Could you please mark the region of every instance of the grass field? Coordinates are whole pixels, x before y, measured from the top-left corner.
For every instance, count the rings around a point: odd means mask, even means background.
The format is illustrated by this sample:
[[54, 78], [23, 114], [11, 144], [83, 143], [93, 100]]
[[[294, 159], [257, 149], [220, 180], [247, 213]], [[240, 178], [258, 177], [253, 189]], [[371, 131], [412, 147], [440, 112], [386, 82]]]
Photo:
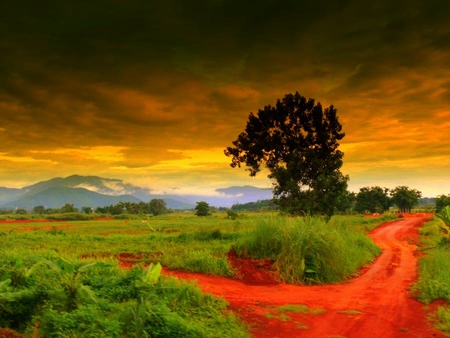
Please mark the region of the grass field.
[[[149, 271], [149, 264], [154, 267], [160, 264], [167, 268], [233, 277], [235, 273], [228, 263], [226, 254], [233, 248], [242, 247], [254, 234], [265, 220], [277, 220], [275, 226], [267, 236], [279, 238], [285, 229], [301, 229], [299, 219], [282, 219], [274, 214], [242, 214], [235, 220], [228, 219], [225, 213], [217, 213], [207, 217], [198, 217], [190, 213], [180, 213], [140, 219], [11, 223], [0, 223], [0, 327], [10, 327], [28, 336], [59, 337], [171, 337], [176, 332], [183, 332], [184, 337], [215, 337], [219, 331], [223, 337], [248, 337], [247, 329], [226, 308], [226, 302], [201, 293], [194, 285], [160, 275], [160, 270]], [[310, 229], [308, 236], [315, 232], [334, 234], [338, 230], [364, 234], [387, 219], [368, 219], [361, 216], [336, 216], [327, 225], [320, 221]], [[343, 252], [347, 252], [345, 241], [340, 241], [335, 249], [342, 245]], [[355, 240], [364, 247], [368, 243], [359, 239]], [[342, 277], [350, 276], [353, 272], [346, 270]], [[350, 268], [356, 270], [362, 262]], [[284, 233], [284, 241], [291, 235]], [[330, 236], [332, 242], [338, 237]], [[321, 244], [316, 243], [318, 252]]]

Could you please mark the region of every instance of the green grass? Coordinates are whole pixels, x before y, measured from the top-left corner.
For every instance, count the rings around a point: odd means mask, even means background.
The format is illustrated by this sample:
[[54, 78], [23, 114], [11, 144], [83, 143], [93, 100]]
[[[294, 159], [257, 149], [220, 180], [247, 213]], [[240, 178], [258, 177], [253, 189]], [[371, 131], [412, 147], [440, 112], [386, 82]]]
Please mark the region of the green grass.
[[238, 254], [243, 257], [251, 257], [256, 259], [269, 258], [273, 259], [279, 272], [279, 278], [285, 282], [294, 284], [309, 283], [322, 283], [339, 282], [357, 274], [358, 269], [368, 262], [373, 260], [381, 251], [366, 235], [367, 228], [355, 222], [348, 224], [342, 219], [331, 220], [328, 224], [319, 218], [264, 217], [259, 219], [256, 228], [246, 233], [244, 237], [238, 239], [235, 247]]
[[[81, 220], [27, 223], [0, 223], [0, 327], [9, 327], [32, 337], [35, 323], [39, 323], [40, 336], [70, 337], [83, 336], [110, 337], [170, 337], [180, 333], [186, 337], [216, 337], [219, 331], [221, 337], [248, 337], [247, 331], [227, 309], [227, 303], [208, 295], [204, 295], [194, 285], [163, 276], [144, 295], [139, 287], [145, 266], [151, 263], [161, 263], [164, 267], [230, 277], [234, 274], [227, 261], [227, 253], [235, 246], [241, 254], [259, 258], [277, 258], [277, 268], [288, 272], [281, 277], [288, 282], [319, 282], [336, 281], [354, 275], [363, 262], [371, 260], [378, 250], [364, 234], [386, 219], [368, 219], [358, 216], [338, 216], [325, 223], [318, 219], [307, 220], [279, 217], [272, 213], [240, 215], [236, 220], [228, 219], [226, 213], [218, 213], [208, 217], [198, 217], [190, 213], [105, 221], [97, 220]], [[63, 308], [68, 294], [61, 280], [61, 275], [43, 266], [31, 273], [36, 262], [36, 256], [52, 261], [62, 258], [77, 268], [98, 261], [110, 264], [112, 268], [87, 270], [76, 279], [77, 285], [90, 288], [98, 301], [90, 302], [76, 298], [77, 307], [69, 312]], [[126, 253], [135, 266], [131, 271], [118, 269], [118, 259]], [[305, 309], [290, 306], [280, 308], [274, 315], [287, 320], [288, 314]], [[302, 279], [294, 275], [302, 265], [302, 258], [304, 262]]]
[[[443, 300], [448, 303], [450, 300], [450, 247], [449, 236], [442, 231], [440, 227], [442, 225], [441, 220], [436, 217], [429, 222], [425, 223], [420, 232], [421, 249], [423, 252], [423, 256], [419, 262], [419, 276], [418, 280], [413, 286], [412, 291], [420, 301], [428, 304], [436, 300]], [[436, 328], [442, 331], [450, 332], [450, 309], [446, 306], [440, 306], [435, 317], [436, 324]]]

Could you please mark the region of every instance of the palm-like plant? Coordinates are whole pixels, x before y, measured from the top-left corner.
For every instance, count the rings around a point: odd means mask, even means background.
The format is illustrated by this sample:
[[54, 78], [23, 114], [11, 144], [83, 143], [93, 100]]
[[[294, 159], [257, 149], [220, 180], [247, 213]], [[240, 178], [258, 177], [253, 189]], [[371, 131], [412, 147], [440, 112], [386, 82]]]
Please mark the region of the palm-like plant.
[[67, 296], [67, 311], [72, 311], [78, 308], [79, 303], [86, 301], [97, 302], [93, 291], [87, 286], [82, 283], [82, 274], [88, 269], [94, 267], [99, 267], [103, 268], [107, 267], [111, 267], [111, 265], [103, 262], [96, 262], [84, 265], [78, 268], [77, 268], [72, 264], [61, 258], [59, 258], [55, 261], [51, 261], [40, 257], [34, 257], [38, 262], [30, 269], [30, 273], [33, 273], [39, 266], [46, 265], [59, 274], [61, 278], [61, 283]]
[[440, 224], [439, 226], [444, 232], [447, 237], [450, 236], [450, 206], [447, 206], [438, 213], [435, 215], [444, 222], [444, 224]]

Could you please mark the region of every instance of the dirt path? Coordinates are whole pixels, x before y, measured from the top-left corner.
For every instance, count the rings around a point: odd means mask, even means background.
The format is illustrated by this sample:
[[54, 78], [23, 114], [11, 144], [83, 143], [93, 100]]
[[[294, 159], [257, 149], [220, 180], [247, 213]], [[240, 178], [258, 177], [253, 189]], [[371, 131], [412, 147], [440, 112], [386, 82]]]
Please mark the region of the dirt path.
[[[417, 278], [417, 260], [414, 255], [417, 241], [417, 229], [426, 220], [423, 218], [409, 218], [387, 223], [372, 232], [370, 236], [384, 250], [369, 269], [360, 276], [345, 283], [323, 286], [297, 286], [282, 284], [267, 284], [263, 285], [224, 278], [191, 273], [175, 272], [165, 272], [184, 279], [195, 280], [204, 291], [224, 298], [230, 303], [230, 307], [251, 325], [253, 336], [257, 338], [268, 337], [275, 338], [298, 337], [329, 338], [358, 338], [445, 337], [440, 333], [432, 329], [427, 319], [423, 304], [413, 299], [408, 291], [410, 286]], [[289, 304], [302, 304], [315, 311], [311, 314], [287, 312], [280, 312], [277, 307]]]

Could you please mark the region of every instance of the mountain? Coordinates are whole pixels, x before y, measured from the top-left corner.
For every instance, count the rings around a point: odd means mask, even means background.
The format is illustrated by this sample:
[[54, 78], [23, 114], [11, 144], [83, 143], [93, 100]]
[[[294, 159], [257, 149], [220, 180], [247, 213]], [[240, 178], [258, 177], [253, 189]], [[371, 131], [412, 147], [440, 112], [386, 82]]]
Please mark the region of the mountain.
[[215, 196], [202, 195], [152, 194], [151, 189], [135, 186], [118, 179], [103, 178], [96, 176], [87, 176], [74, 175], [64, 178], [59, 177], [44, 181], [18, 189], [0, 187], [0, 208], [7, 209], [22, 208], [31, 209], [35, 206], [42, 205], [48, 208], [59, 208], [68, 202], [78, 208], [89, 206], [95, 207], [112, 205], [121, 202], [148, 202], [152, 199], [157, 198], [164, 199], [168, 207], [174, 209], [193, 209], [198, 201], [205, 201], [212, 206], [221, 207], [230, 207], [234, 204], [239, 204], [272, 198], [272, 190], [258, 188], [250, 186], [236, 186], [227, 188], [217, 189]]
[[3, 203], [13, 200], [17, 198], [24, 193], [23, 192], [21, 189], [9, 188], [4, 187], [0, 187], [0, 204]]
[[30, 210], [35, 206], [41, 205], [47, 208], [59, 208], [67, 203], [72, 204], [77, 208], [81, 208], [85, 206], [91, 206], [95, 207], [100, 206], [104, 206], [116, 204], [120, 202], [131, 202], [138, 203], [142, 201], [134, 196], [128, 195], [112, 196], [104, 195], [81, 188], [59, 187], [52, 187], [47, 189], [30, 194], [26, 194], [17, 200], [5, 203], [0, 207], [7, 209], [22, 208]]
[[40, 182], [33, 185], [22, 188], [28, 193], [37, 193], [52, 188], [60, 187], [73, 188], [81, 188], [101, 194], [113, 196], [128, 195], [132, 195], [138, 198], [141, 196], [146, 196], [150, 194], [150, 189], [141, 188], [127, 183], [125, 183], [121, 180], [117, 179], [102, 178], [97, 176], [87, 176], [74, 175], [64, 178], [54, 178], [47, 181]]

